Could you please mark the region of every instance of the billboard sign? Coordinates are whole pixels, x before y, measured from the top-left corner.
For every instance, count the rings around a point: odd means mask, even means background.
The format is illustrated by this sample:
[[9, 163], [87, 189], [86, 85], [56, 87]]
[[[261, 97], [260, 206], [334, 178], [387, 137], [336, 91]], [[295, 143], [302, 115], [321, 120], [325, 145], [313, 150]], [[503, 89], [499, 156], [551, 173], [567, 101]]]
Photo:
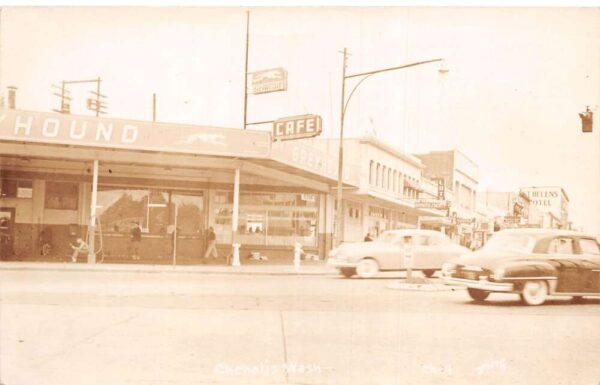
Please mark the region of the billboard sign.
[[283, 118], [276, 120], [273, 124], [273, 140], [288, 140], [312, 137], [319, 135], [322, 131], [322, 120], [320, 116], [316, 115], [302, 115], [300, 116], [296, 116]]
[[275, 68], [251, 73], [252, 77], [252, 94], [260, 94], [287, 90], [287, 71], [282, 68]]
[[268, 132], [176, 124], [160, 123], [73, 115], [4, 109], [0, 109], [0, 140], [49, 144], [69, 145], [175, 153], [229, 156], [243, 156], [264, 158], [269, 156], [270, 136]]

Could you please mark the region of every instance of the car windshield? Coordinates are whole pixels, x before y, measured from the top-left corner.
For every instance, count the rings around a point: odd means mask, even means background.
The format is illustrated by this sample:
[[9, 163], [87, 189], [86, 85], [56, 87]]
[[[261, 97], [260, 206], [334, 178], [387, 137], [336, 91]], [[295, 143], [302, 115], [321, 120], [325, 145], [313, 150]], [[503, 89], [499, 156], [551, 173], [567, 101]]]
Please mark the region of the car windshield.
[[535, 244], [535, 240], [531, 236], [523, 234], [495, 234], [484, 246], [481, 250], [490, 251], [513, 251], [518, 252], [531, 253]]

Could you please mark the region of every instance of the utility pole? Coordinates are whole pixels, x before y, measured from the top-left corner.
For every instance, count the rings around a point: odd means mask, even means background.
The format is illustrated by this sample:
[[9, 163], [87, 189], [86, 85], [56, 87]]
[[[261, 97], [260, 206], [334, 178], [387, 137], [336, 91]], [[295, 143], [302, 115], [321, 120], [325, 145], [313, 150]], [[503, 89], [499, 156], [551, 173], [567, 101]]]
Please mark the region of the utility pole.
[[248, 67], [249, 45], [249, 11], [246, 11], [247, 18], [246, 31], [246, 38], [245, 61], [244, 84], [244, 105], [243, 126], [244, 131], [247, 126], [247, 112], [248, 92], [247, 88], [248, 84]]
[[96, 117], [99, 117], [100, 112], [100, 108], [101, 104], [100, 103], [100, 95], [101, 97], [100, 90], [100, 84], [101, 80], [100, 77], [98, 77], [97, 82], [96, 102]]
[[101, 113], [107, 113], [102, 109], [107, 106], [105, 102], [100, 99], [107, 97], [101, 94], [100, 91], [101, 78], [99, 76], [97, 79], [87, 80], [61, 81], [61, 87], [53, 85], [54, 88], [60, 88], [60, 94], [54, 92], [54, 95], [60, 97], [60, 110], [53, 109], [53, 111], [65, 114], [70, 114], [71, 101], [72, 99], [69, 95], [69, 91], [66, 85], [84, 83], [96, 83], [96, 91], [89, 91], [95, 98], [87, 98], [86, 103], [88, 110], [95, 111], [96, 116], [99, 117]]
[[340, 126], [338, 170], [337, 193], [336, 201], [337, 203], [337, 224], [336, 228], [337, 238], [336, 242], [338, 246], [342, 242], [343, 236], [343, 230], [344, 212], [342, 206], [343, 175], [343, 151], [344, 129], [345, 99], [345, 85], [347, 62], [347, 49], [344, 47], [343, 54], [342, 81], [341, 104]]
[[153, 101], [152, 106], [153, 104], [152, 113], [152, 117], [154, 123], [156, 120], [156, 93], [153, 93]]

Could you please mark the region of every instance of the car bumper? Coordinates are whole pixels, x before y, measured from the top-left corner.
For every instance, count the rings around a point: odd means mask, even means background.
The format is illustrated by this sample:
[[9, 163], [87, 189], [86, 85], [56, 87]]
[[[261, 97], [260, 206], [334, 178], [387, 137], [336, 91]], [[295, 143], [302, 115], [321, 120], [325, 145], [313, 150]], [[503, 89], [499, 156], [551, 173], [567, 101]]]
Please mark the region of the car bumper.
[[327, 263], [330, 266], [337, 268], [341, 268], [348, 267], [354, 268], [358, 265], [356, 264], [358, 263], [345, 260], [341, 260], [336, 258], [328, 258]]
[[514, 290], [514, 287], [512, 283], [503, 283], [491, 282], [487, 280], [472, 280], [457, 278], [449, 277], [447, 276], [443, 278], [444, 283], [448, 285], [453, 285], [464, 286], [470, 288], [478, 289], [487, 291], [500, 292], [510, 292]]

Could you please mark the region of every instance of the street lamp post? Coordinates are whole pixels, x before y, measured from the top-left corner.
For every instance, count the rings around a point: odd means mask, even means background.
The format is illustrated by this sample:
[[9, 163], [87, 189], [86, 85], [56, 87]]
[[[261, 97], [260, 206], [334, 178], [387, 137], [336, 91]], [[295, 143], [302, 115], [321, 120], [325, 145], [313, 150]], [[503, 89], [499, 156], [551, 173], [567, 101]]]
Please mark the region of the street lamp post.
[[[336, 228], [338, 245], [342, 242], [343, 234], [343, 230], [344, 212], [342, 208], [343, 188], [343, 156], [344, 120], [348, 105], [354, 93], [363, 81], [375, 74], [408, 68], [435, 62], [443, 62], [444, 58], [440, 58], [416, 62], [404, 65], [350, 75], [346, 75], [347, 57], [348, 55], [346, 47], [343, 52], [342, 86], [341, 99], [340, 133], [339, 144], [338, 169], [337, 194], [336, 200], [337, 212], [337, 224]], [[358, 77], [362, 77], [358, 83], [352, 89], [346, 101], [345, 96], [345, 80]], [[443, 74], [448, 70], [444, 68], [440, 68], [439, 72]]]

